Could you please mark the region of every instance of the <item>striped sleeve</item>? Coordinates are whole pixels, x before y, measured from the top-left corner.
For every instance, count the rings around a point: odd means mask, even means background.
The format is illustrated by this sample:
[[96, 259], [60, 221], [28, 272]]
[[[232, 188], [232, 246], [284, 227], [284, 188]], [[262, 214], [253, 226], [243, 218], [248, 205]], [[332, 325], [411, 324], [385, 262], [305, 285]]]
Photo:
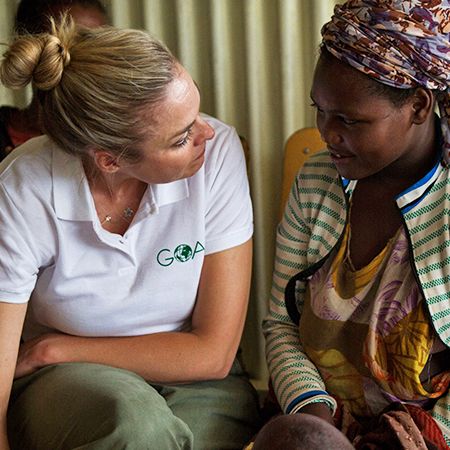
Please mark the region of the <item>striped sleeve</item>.
[[447, 390], [447, 393], [437, 401], [431, 412], [431, 414], [441, 430], [447, 445], [450, 447], [450, 394]]
[[[311, 239], [315, 240], [318, 236], [311, 236], [311, 218], [314, 214], [303, 215], [308, 208], [305, 198], [300, 199], [301, 191], [301, 179], [299, 175], [292, 187], [283, 218], [277, 230], [276, 253], [268, 315], [263, 322], [263, 330], [266, 342], [266, 354], [270, 375], [277, 398], [283, 411], [287, 413], [294, 413], [307, 404], [319, 401], [326, 402], [333, 411], [336, 406], [335, 400], [327, 394], [324, 383], [317, 369], [304, 353], [300, 340], [298, 325], [294, 324], [288, 314], [285, 301], [285, 290], [288, 283], [291, 278], [308, 267], [312, 259], [317, 258], [321, 255], [312, 255], [316, 249], [310, 245]], [[306, 288], [305, 282], [297, 282], [295, 289], [297, 308], [301, 314], [303, 298]], [[313, 210], [319, 208], [318, 203], [313, 202], [317, 206], [312, 206]], [[312, 202], [307, 202], [310, 208]], [[320, 246], [324, 249], [323, 242]]]
[[450, 241], [449, 237], [450, 223], [450, 180], [449, 169], [445, 168], [431, 188], [426, 191], [420, 202], [416, 200], [416, 204], [411, 209], [406, 204], [404, 216], [408, 229], [415, 265], [415, 270], [428, 306], [431, 318], [436, 331], [443, 342], [450, 348]]

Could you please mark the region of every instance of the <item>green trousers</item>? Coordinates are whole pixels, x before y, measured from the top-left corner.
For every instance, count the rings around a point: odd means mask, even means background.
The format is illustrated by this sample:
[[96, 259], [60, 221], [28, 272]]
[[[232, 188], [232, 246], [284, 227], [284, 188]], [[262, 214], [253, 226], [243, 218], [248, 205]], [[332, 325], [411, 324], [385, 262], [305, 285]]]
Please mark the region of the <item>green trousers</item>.
[[200, 450], [237, 449], [242, 447], [256, 431], [259, 425], [257, 396], [236, 360], [229, 376], [222, 380], [172, 386], [151, 385], [135, 373], [103, 365], [84, 363], [70, 363], [49, 366], [14, 382], [8, 413], [8, 433], [12, 450], [67, 450], [71, 449], [96, 450], [147, 450], [196, 449]]

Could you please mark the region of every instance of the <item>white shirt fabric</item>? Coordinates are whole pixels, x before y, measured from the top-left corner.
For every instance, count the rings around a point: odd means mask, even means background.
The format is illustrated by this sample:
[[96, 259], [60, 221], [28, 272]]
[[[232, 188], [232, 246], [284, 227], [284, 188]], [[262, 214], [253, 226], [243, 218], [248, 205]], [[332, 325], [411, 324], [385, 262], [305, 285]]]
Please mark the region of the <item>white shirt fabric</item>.
[[24, 340], [54, 330], [79, 336], [121, 336], [189, 329], [191, 316], [195, 302], [204, 256], [242, 244], [252, 236], [253, 218], [244, 157], [239, 139], [234, 129], [213, 118], [205, 118], [215, 128], [215, 137], [206, 144], [205, 163], [193, 177], [165, 184], [149, 185], [132, 222], [124, 236], [108, 232], [101, 227], [80, 159], [62, 152], [47, 136], [32, 139], [8, 156], [0, 165], [0, 301], [12, 303], [29, 302], [24, 331]]

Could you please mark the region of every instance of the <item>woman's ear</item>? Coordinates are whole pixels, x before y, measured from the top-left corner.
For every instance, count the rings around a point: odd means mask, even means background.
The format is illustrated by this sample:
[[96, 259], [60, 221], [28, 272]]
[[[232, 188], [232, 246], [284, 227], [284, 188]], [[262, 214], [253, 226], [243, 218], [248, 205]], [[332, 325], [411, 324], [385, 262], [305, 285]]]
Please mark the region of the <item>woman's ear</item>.
[[412, 97], [413, 119], [413, 123], [417, 124], [421, 124], [425, 122], [429, 116], [429, 115], [433, 113], [435, 104], [435, 98], [433, 93], [431, 90], [420, 87], [416, 89], [416, 90]]
[[100, 171], [111, 174], [116, 172], [121, 167], [119, 166], [117, 156], [112, 155], [108, 152], [104, 150], [100, 150], [96, 149], [97, 150], [92, 150], [91, 154], [95, 165]]

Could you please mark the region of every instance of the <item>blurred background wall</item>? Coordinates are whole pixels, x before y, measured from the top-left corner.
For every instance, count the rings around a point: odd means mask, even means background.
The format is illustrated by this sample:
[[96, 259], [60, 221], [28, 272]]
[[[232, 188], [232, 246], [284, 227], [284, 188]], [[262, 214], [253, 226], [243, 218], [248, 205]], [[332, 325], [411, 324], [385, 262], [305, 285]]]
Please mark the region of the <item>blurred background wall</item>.
[[[296, 129], [314, 125], [314, 114], [310, 106], [309, 91], [320, 38], [320, 28], [330, 17], [335, 3], [343, 3], [338, 0], [103, 0], [114, 26], [144, 29], [165, 42], [198, 83], [202, 96], [202, 110], [236, 127], [238, 133], [246, 138], [250, 146], [251, 156], [249, 169], [255, 218], [253, 287], [249, 312], [243, 342], [244, 360], [251, 376], [264, 387], [267, 377], [260, 323], [266, 311], [271, 281], [275, 230], [278, 216], [283, 148], [284, 142]], [[0, 42], [7, 43], [12, 28], [17, 0], [0, 0]], [[12, 92], [0, 86], [0, 104], [25, 105], [29, 98], [29, 91]]]

